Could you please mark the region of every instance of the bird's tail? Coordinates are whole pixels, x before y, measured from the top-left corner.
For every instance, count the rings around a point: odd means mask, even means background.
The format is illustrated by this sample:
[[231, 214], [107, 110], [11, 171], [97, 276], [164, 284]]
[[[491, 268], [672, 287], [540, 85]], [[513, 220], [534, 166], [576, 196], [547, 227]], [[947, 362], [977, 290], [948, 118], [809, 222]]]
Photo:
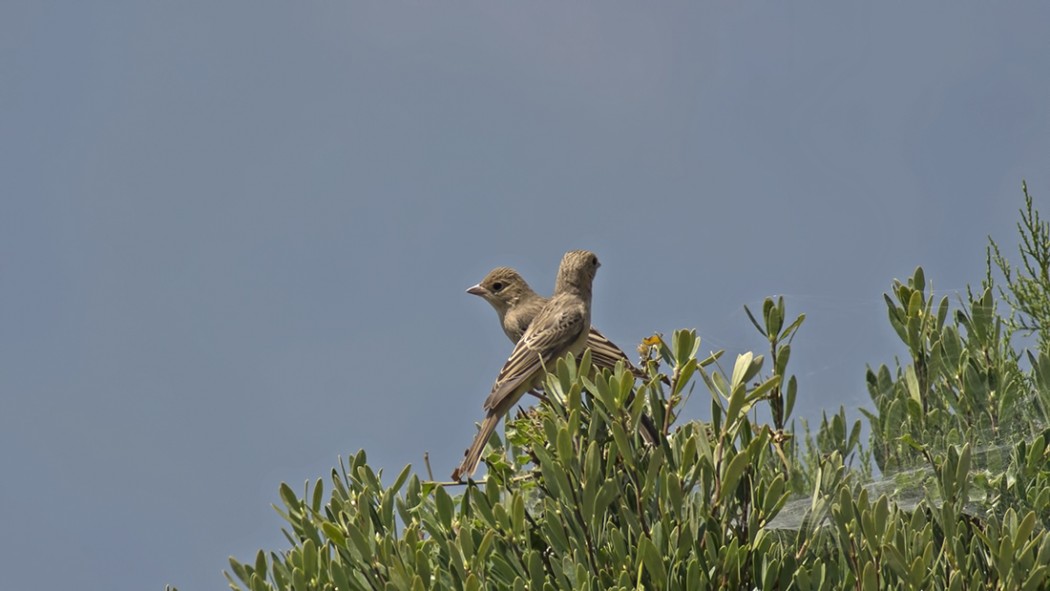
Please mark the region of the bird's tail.
[[479, 465], [482, 454], [492, 434], [495, 430], [499, 422], [502, 417], [502, 413], [489, 413], [483, 421], [479, 431], [471, 445], [465, 453], [465, 457], [459, 467], [455, 469], [451, 478], [455, 481], [461, 481], [466, 477], [471, 477]]

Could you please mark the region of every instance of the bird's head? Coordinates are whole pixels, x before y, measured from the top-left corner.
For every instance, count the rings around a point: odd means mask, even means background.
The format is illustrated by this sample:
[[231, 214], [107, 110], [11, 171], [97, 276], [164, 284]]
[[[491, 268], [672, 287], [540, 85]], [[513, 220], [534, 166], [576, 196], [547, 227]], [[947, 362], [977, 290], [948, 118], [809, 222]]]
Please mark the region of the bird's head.
[[466, 289], [467, 293], [480, 296], [488, 302], [499, 311], [504, 312], [525, 296], [530, 295], [534, 293], [528, 284], [514, 269], [507, 267], [498, 267], [490, 271], [478, 284]]
[[585, 250], [574, 250], [566, 253], [561, 261], [554, 291], [558, 293], [570, 290], [590, 292], [592, 282], [600, 265], [598, 258], [593, 252]]

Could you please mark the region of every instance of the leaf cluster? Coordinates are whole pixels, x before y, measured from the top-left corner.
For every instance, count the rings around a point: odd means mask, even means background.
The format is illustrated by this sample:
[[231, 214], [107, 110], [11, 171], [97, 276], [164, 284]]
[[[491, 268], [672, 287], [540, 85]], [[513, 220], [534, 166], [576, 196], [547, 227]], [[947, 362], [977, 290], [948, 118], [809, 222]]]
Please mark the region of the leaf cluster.
[[[860, 421], [849, 422], [844, 410], [823, 417], [814, 434], [804, 422], [800, 436], [791, 415], [802, 390], [788, 370], [792, 339], [804, 323], [803, 314], [789, 322], [783, 298], [765, 300], [760, 314], [746, 313], [769, 347], [764, 354], [743, 353], [724, 369], [719, 351], [703, 357], [695, 330], [648, 338], [641, 349], [649, 377], [641, 382], [622, 367], [596, 372], [588, 355], [558, 362], [546, 379], [547, 402], [508, 421], [505, 439], [492, 437], [486, 480], [460, 484], [424, 480], [407, 466], [387, 485], [360, 450], [323, 479], [306, 484], [301, 494], [282, 483], [278, 508], [290, 547], [280, 551], [259, 551], [253, 560], [230, 559], [229, 584], [234, 590], [625, 589], [950, 589], [1050, 589], [1050, 437], [1045, 410], [1050, 402], [1050, 360], [1046, 347], [1028, 355], [1029, 371], [1011, 338], [1015, 330], [1046, 327], [1038, 299], [1049, 294], [1050, 233], [1032, 209], [1028, 192], [1020, 230], [1028, 233], [1024, 280], [1006, 270], [1011, 315], [1001, 316], [991, 280], [956, 304], [936, 296], [921, 267], [885, 295], [889, 321], [908, 355], [866, 373], [873, 409], [863, 411], [871, 427], [869, 447], [862, 446]], [[700, 385], [710, 403], [710, 420], [681, 422], [679, 414]], [[654, 446], [638, 435], [642, 413], [650, 413], [662, 434]], [[872, 459], [883, 480], [872, 483]]]

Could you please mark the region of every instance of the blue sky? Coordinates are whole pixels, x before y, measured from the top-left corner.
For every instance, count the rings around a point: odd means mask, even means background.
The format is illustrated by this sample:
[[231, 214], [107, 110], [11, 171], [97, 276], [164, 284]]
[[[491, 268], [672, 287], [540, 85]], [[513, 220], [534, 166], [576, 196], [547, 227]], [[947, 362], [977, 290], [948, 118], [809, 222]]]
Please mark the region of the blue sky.
[[[867, 404], [863, 370], [900, 354], [880, 295], [920, 263], [940, 293], [953, 293], [981, 280], [988, 234], [1013, 253], [1023, 177], [1045, 215], [1050, 215], [1050, 8], [1044, 3], [989, 4], [675, 3], [23, 2], [0, 3], [0, 474], [4, 535], [0, 539], [0, 570], [11, 589], [225, 588], [226, 558], [286, 547], [272, 504], [279, 484], [326, 476], [341, 456], [365, 448], [374, 465], [392, 472], [429, 454], [438, 474], [450, 473], [470, 440], [483, 398], [510, 348], [486, 303], [463, 292], [496, 265], [515, 265], [540, 291], [549, 292], [563, 251], [590, 248], [604, 261], [595, 286], [594, 323], [627, 350], [652, 332], [697, 327], [707, 348], [725, 348], [730, 355], [764, 347], [741, 308], [784, 293], [790, 314], [808, 314], [791, 359], [800, 382], [797, 417]], [[707, 404], [697, 397], [690, 411], [701, 417]]]

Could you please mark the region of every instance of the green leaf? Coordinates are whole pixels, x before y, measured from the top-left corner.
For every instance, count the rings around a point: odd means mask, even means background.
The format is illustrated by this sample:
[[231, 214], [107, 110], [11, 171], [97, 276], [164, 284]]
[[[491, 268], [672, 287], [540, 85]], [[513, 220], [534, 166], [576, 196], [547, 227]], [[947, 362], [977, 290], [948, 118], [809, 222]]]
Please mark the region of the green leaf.
[[396, 479], [394, 483], [388, 490], [395, 493], [401, 489], [401, 488], [407, 480], [411, 473], [411, 464], [405, 466], [401, 472]]
[[767, 333], [763, 327], [756, 319], [746, 304], [745, 304], [744, 309], [747, 316], [758, 331], [764, 336], [768, 336]]
[[[765, 397], [768, 392], [780, 384], [781, 380], [781, 376], [777, 375], [777, 376], [772, 377], [765, 382], [755, 387], [751, 392], [747, 394], [746, 401], [748, 407], [754, 402]], [[744, 410], [745, 413], [749, 411]]]
[[909, 283], [912, 288], [920, 292], [925, 291], [925, 279], [924, 272], [921, 266], [915, 268], [912, 279]]
[[1018, 525], [1017, 529], [1014, 535], [1014, 545], [1019, 548], [1023, 547], [1034, 530], [1036, 523], [1037, 517], [1034, 511], [1029, 511]]
[[908, 393], [911, 399], [915, 401], [921, 408], [922, 398], [919, 384], [917, 376], [913, 365], [908, 365], [905, 369], [905, 377]]
[[875, 570], [875, 564], [872, 562], [867, 562], [864, 567], [863, 572], [861, 589], [865, 591], [878, 591], [878, 581]]
[[663, 589], [667, 577], [664, 564], [659, 552], [651, 540], [647, 537], [641, 537], [638, 542], [638, 548], [641, 561], [639, 567], [643, 566], [649, 573], [653, 588]]
[[610, 423], [610, 428], [619, 456], [622, 458], [628, 469], [635, 470], [635, 460], [632, 451], [632, 447], [628, 441], [627, 435], [622, 426], [619, 422]]
[[620, 495], [620, 490], [615, 481], [610, 479], [604, 482], [598, 492], [595, 503], [595, 514], [600, 522], [602, 517], [610, 506]]
[[320, 511], [323, 498], [323, 479], [318, 478], [314, 487], [311, 507], [315, 513]]
[[593, 364], [592, 361], [592, 352], [590, 348], [584, 350], [579, 362], [576, 375], [580, 377], [585, 377], [591, 374]]
[[783, 376], [786, 371], [787, 364], [790, 358], [791, 350], [790, 344], [783, 344], [776, 353], [774, 367], [774, 373], [779, 376]]
[[[763, 302], [763, 318], [766, 324], [767, 329], [769, 325], [769, 319], [771, 315], [774, 311], [776, 305], [773, 299], [769, 297], [766, 297]], [[775, 336], [776, 332], [771, 332]]]
[[438, 516], [442, 525], [446, 528], [451, 528], [454, 510], [453, 500], [447, 493], [443, 487], [438, 487], [434, 493], [434, 497]]
[[785, 400], [785, 408], [783, 417], [785, 422], [790, 418], [794, 407], [797, 395], [797, 382], [795, 376], [792, 375], [789, 379], [787, 384]]
[[695, 358], [690, 358], [684, 365], [680, 366], [678, 379], [675, 383], [675, 388], [672, 393], [673, 396], [678, 396], [688, 386], [691, 379], [698, 366], [697, 362]]
[[342, 531], [334, 524], [328, 521], [323, 521], [321, 525], [322, 530], [326, 536], [336, 544], [340, 546], [346, 546], [346, 537]]
[[745, 377], [751, 365], [751, 362], [754, 356], [751, 352], [746, 352], [746, 353], [738, 355], [734, 366], [730, 383], [730, 390], [734, 389], [745, 381]]
[[804, 322], [806, 318], [806, 314], [800, 314], [782, 333], [780, 336], [781, 339], [788, 339], [793, 338], [793, 335]]
[[251, 575], [249, 585], [252, 591], [269, 591], [273, 588], [265, 581], [265, 575], [261, 575], [257, 573]]
[[724, 502], [728, 496], [735, 494], [737, 485], [748, 464], [748, 458], [746, 453], [737, 453], [729, 462], [723, 473], [722, 481], [723, 485], [721, 491], [720, 500]]
[[254, 572], [263, 576], [265, 576], [268, 570], [267, 565], [266, 555], [263, 550], [259, 550], [256, 556], [254, 568]]
[[675, 361], [676, 366], [684, 366], [691, 358], [695, 358], [700, 342], [696, 335], [696, 330], [676, 330], [673, 335]]
[[309, 578], [317, 577], [318, 567], [318, 552], [317, 547], [313, 540], [307, 539], [302, 546], [302, 558], [304, 574]]
[[767, 332], [771, 341], [775, 339], [780, 333], [783, 323], [783, 299], [781, 296], [777, 305], [765, 305], [766, 304], [772, 304], [772, 299], [766, 298], [764, 305], [765, 318], [767, 328]]
[[290, 486], [286, 483], [282, 482], [279, 487], [279, 495], [285, 505], [291, 510], [298, 509], [299, 505], [298, 499]]

